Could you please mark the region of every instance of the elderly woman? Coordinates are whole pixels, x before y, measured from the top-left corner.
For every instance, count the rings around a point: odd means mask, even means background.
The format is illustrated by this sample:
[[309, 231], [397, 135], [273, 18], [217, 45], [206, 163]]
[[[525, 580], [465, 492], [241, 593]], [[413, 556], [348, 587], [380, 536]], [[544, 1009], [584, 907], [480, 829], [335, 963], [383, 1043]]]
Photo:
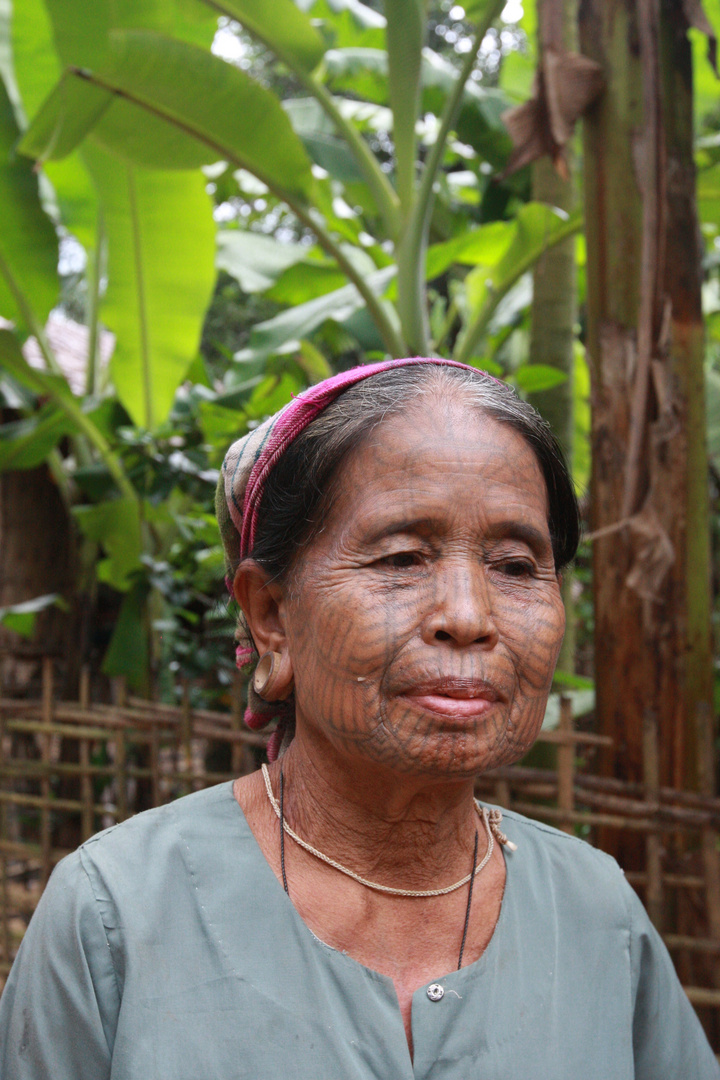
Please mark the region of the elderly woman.
[[564, 629], [559, 573], [577, 548], [578, 518], [571, 482], [546, 424], [505, 385], [448, 361], [414, 359], [359, 368], [314, 387], [230, 449], [224, 467], [220, 515], [235, 595], [243, 612], [238, 663], [255, 662], [248, 722], [257, 727], [276, 717], [268, 769], [143, 814], [91, 839], [57, 868], [26, 936], [1, 1002], [0, 1053], [3, 1080], [221, 1080], [244, 1077], [256, 1080], [473, 1080], [711, 1080], [720, 1071], [656, 933], [614, 861], [582, 842], [532, 821], [480, 805], [472, 795], [476, 775], [524, 755], [539, 731]]

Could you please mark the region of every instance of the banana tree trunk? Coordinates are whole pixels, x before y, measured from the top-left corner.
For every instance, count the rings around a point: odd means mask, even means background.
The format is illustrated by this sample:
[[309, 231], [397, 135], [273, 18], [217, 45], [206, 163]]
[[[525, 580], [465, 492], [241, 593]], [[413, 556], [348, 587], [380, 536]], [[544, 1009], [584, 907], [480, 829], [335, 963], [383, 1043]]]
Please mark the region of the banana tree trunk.
[[[530, 354], [533, 362], [555, 367], [566, 376], [566, 381], [553, 388], [531, 395], [531, 401], [550, 424], [571, 464], [574, 438], [574, 330], [577, 319], [577, 298], [574, 236], [546, 250], [536, 264], [533, 273], [533, 292]], [[569, 52], [577, 48], [577, 0], [538, 0], [538, 46], [540, 50], [560, 46]], [[567, 153], [568, 172], [564, 178], [547, 155], [539, 159], [532, 166], [533, 199], [572, 213], [576, 206], [571, 154]], [[575, 623], [570, 575], [566, 574], [563, 581], [563, 594], [566, 608], [567, 626], [558, 666], [563, 671], [573, 671], [575, 648]]]
[[[585, 186], [588, 259], [588, 352], [592, 384], [592, 511], [597, 699], [600, 730], [615, 740], [604, 761], [605, 771], [629, 780], [642, 780], [643, 723], [658, 727], [661, 784], [692, 788], [697, 785], [697, 718], [712, 708], [708, 510], [701, 304], [701, 249], [696, 209], [693, 155], [691, 53], [682, 6], [653, 0], [583, 0], [580, 13], [581, 48], [603, 66], [607, 89], [585, 119]], [[627, 836], [603, 839], [628, 867], [640, 859], [640, 844]]]

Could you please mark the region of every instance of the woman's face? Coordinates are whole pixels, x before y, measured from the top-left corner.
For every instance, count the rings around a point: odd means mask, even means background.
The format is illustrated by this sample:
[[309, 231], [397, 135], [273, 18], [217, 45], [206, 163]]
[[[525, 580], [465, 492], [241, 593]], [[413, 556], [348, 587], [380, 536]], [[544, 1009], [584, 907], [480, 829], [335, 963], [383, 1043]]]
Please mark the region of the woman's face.
[[540, 727], [564, 628], [564, 613], [548, 527], [546, 485], [532, 449], [516, 431], [458, 402], [422, 398], [402, 417], [388, 420], [344, 463], [337, 496], [320, 533], [301, 557], [281, 609], [294, 673], [298, 728], [330, 742], [341, 755], [360, 755], [395, 770], [460, 778], [515, 760], [530, 747]]

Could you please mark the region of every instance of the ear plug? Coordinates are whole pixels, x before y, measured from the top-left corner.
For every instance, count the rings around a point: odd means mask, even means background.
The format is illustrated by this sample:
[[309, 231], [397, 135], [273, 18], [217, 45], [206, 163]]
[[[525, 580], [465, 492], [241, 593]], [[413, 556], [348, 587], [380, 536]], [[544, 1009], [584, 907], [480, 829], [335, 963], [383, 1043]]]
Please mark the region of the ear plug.
[[285, 700], [293, 692], [293, 678], [289, 671], [282, 670], [289, 667], [289, 658], [285, 658], [280, 652], [268, 651], [260, 659], [253, 676], [253, 687], [258, 696], [267, 701]]

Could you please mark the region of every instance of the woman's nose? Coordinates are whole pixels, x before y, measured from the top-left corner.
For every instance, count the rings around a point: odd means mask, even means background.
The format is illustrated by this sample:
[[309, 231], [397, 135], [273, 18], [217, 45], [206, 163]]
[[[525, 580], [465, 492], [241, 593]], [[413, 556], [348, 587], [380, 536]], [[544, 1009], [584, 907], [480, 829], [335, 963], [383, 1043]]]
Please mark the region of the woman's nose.
[[484, 566], [476, 560], [472, 560], [472, 564], [447, 565], [439, 571], [435, 582], [436, 592], [433, 609], [426, 621], [423, 635], [427, 643], [445, 641], [461, 646], [481, 644], [487, 648], [493, 648], [498, 639], [498, 632], [492, 605], [489, 587]]

